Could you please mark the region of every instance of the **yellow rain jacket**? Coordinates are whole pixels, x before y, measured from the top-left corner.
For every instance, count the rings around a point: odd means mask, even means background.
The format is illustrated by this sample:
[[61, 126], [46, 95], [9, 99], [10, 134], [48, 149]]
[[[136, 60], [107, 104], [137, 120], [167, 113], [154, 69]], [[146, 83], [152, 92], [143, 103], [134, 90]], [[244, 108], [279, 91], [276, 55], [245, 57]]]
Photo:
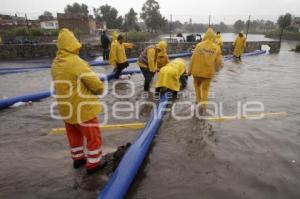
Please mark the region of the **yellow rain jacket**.
[[75, 37], [73, 33], [65, 28], [60, 31], [57, 42], [57, 46], [58, 50], [55, 58], [52, 64], [51, 69], [52, 78], [54, 83], [55, 93], [59, 111], [65, 122], [72, 124], [77, 124], [85, 122], [96, 117], [101, 112], [100, 103], [96, 95], [102, 94], [104, 88], [103, 84], [96, 73], [93, 72], [87, 63], [78, 56], [81, 45]]
[[219, 48], [222, 48], [223, 44], [222, 38], [220, 34], [218, 35], [216, 35], [216, 40], [215, 38], [216, 44], [217, 44], [221, 47]]
[[243, 35], [243, 37], [240, 37], [238, 36], [235, 41], [233, 45], [234, 45], [234, 53], [233, 51], [234, 56], [238, 57], [241, 56], [242, 52], [243, 53], [246, 46], [246, 39]]
[[[169, 62], [167, 52], [167, 43], [164, 41], [160, 41], [158, 44], [149, 46], [142, 52], [139, 58], [137, 63], [140, 67], [147, 68], [152, 72], [155, 72], [157, 68], [158, 68]], [[158, 54], [158, 49], [160, 49], [160, 51]]]
[[113, 34], [113, 39], [110, 50], [109, 59], [109, 63], [114, 66], [116, 66], [118, 62], [119, 64], [127, 61], [127, 58], [125, 48], [132, 48], [133, 46], [133, 44], [129, 43], [124, 43], [120, 44], [117, 39], [118, 35], [115, 31]]
[[212, 78], [214, 75], [217, 69], [222, 62], [222, 57], [220, 47], [216, 44], [214, 43], [215, 39], [215, 34], [214, 32], [210, 27], [205, 34], [203, 41], [198, 44], [197, 45], [191, 58], [190, 66], [189, 68], [189, 72], [192, 76], [197, 77]]
[[159, 69], [168, 64], [169, 62], [169, 58], [166, 52], [165, 51], [161, 51], [163, 52], [158, 53], [157, 60], [157, 68]]
[[169, 63], [161, 68], [156, 81], [155, 86], [157, 88], [162, 87], [170, 89], [174, 91], [179, 91], [180, 89], [180, 77], [185, 71], [185, 63], [183, 59], [177, 59]]

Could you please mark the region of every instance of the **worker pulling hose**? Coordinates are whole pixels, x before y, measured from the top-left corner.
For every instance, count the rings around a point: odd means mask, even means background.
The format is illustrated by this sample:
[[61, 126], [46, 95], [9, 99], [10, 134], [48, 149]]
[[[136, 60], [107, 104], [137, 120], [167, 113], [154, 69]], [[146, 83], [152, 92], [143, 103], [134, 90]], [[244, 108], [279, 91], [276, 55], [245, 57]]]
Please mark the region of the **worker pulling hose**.
[[158, 105], [156, 110], [153, 110], [149, 120], [137, 139], [130, 147], [117, 168], [97, 199], [109, 199], [124, 198], [145, 157], [156, 134], [158, 130], [165, 112], [164, 111], [169, 101], [166, 93], [160, 97], [160, 101]]

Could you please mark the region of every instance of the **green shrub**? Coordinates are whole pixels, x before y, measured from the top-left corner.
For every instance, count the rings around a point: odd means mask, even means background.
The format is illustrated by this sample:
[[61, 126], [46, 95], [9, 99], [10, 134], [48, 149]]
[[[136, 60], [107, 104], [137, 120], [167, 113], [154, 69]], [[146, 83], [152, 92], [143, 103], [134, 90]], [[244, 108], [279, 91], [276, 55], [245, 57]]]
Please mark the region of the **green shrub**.
[[[282, 39], [291, 40], [300, 40], [300, 32], [293, 32], [285, 30], [284, 31], [282, 38]], [[265, 36], [269, 38], [279, 39], [280, 35], [281, 30], [280, 32], [280, 30], [275, 30], [277, 31], [274, 31], [270, 33], [269, 33]]]
[[300, 43], [296, 46], [295, 50], [296, 52], [300, 52]]
[[29, 35], [32, 36], [43, 36], [44, 34], [43, 30], [39, 28], [30, 28], [29, 31]]
[[127, 39], [128, 42], [145, 42], [150, 40], [158, 36], [158, 34], [147, 32], [129, 32], [126, 34], [127, 33], [122, 33], [123, 35], [125, 40]]
[[29, 35], [29, 31], [25, 28], [16, 28], [15, 31], [15, 35], [18, 36], [28, 36]]

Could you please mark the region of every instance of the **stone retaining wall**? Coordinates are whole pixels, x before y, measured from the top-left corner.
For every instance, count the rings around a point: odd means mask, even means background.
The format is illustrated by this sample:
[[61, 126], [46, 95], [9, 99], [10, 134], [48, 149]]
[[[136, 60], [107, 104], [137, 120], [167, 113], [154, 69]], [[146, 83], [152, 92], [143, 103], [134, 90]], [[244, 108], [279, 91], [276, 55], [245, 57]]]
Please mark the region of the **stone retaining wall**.
[[[0, 60], [24, 59], [28, 59], [48, 57], [54, 57], [56, 53], [57, 49], [55, 44], [22, 44], [24, 45], [16, 44], [8, 44], [3, 45], [3, 43], [0, 47]], [[280, 45], [278, 41], [259, 41], [255, 42], [248, 42], [247, 45], [246, 52], [250, 52], [261, 48], [262, 45], [268, 45], [270, 48], [270, 53], [278, 53], [280, 49]], [[196, 44], [197, 43], [168, 43], [168, 53], [170, 54], [191, 51]], [[89, 44], [83, 44], [82, 48], [80, 52], [81, 56], [85, 57], [90, 56], [100, 55], [101, 51], [101, 48], [99, 44], [95, 45]], [[141, 52], [145, 48], [150, 45], [155, 43], [148, 43], [142, 42], [144, 43], [135, 43], [135, 48], [127, 51], [128, 57], [138, 57]], [[222, 50], [224, 55], [231, 54], [233, 49], [232, 46], [232, 42], [224, 42], [224, 46]]]

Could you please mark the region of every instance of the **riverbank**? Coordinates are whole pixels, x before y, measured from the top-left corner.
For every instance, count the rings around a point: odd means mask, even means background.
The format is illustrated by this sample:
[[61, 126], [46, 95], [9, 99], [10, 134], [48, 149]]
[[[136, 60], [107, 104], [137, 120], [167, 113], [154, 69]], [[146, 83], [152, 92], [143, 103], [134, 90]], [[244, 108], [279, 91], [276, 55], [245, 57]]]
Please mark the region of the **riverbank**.
[[[287, 40], [298, 40], [299, 42], [300, 38], [300, 32], [293, 32], [287, 31], [285, 30], [283, 34], [282, 39]], [[278, 30], [279, 31], [274, 31], [269, 33], [264, 36], [268, 38], [279, 39], [280, 37], [280, 31]]]

